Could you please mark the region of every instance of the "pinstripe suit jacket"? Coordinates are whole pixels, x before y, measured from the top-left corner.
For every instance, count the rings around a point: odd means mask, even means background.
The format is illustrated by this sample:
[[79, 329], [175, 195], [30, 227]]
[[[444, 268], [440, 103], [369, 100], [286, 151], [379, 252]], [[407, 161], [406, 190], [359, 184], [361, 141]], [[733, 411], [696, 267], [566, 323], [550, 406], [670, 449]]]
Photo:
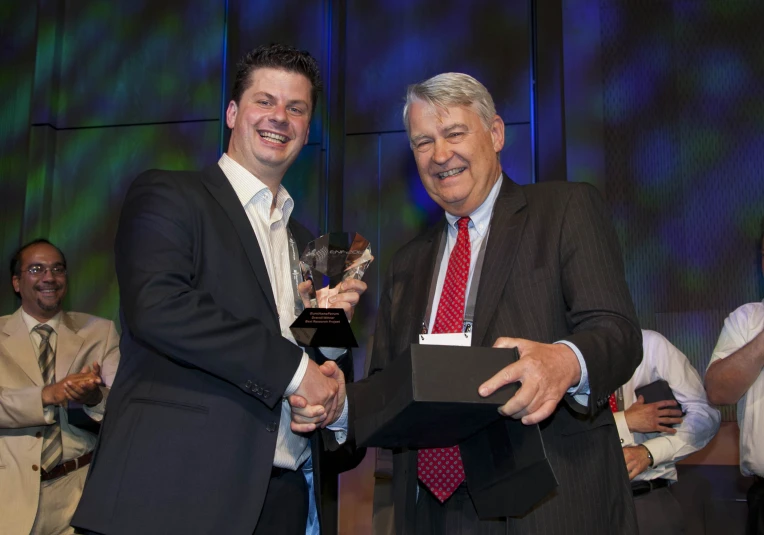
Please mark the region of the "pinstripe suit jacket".
[[[608, 394], [627, 381], [641, 360], [641, 334], [625, 280], [619, 244], [599, 193], [590, 185], [560, 182], [519, 186], [505, 176], [494, 209], [478, 291], [472, 345], [491, 346], [499, 336], [519, 337], [545, 343], [568, 339], [581, 350], [588, 369], [591, 393], [587, 408], [567, 396], [540, 426], [547, 454], [560, 486], [523, 518], [507, 518], [507, 534], [637, 534], [629, 482], [613, 418], [607, 407]], [[370, 374], [381, 370], [416, 340], [425, 310], [443, 221], [404, 246], [395, 256], [389, 268], [381, 297]], [[397, 534], [414, 533], [416, 490], [416, 451], [395, 451], [393, 476], [395, 521]], [[491, 442], [497, 429], [484, 431], [485, 439], [473, 447], [485, 448], [485, 459], [491, 458]], [[354, 389], [349, 385], [350, 407], [352, 413]]]

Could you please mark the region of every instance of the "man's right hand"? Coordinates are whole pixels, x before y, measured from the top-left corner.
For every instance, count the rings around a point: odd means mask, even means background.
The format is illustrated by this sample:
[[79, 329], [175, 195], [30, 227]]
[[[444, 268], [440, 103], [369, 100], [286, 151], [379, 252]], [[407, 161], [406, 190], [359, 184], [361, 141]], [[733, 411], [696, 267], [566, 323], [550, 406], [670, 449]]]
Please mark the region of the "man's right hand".
[[630, 432], [648, 433], [653, 432], [675, 434], [677, 430], [667, 426], [674, 424], [680, 424], [682, 421], [682, 414], [681, 410], [671, 408], [677, 406], [677, 402], [673, 400], [664, 400], [652, 403], [645, 404], [643, 396], [639, 396], [636, 402], [623, 412]]
[[[292, 419], [291, 428], [293, 432], [307, 433], [312, 431], [322, 422], [326, 421], [330, 422], [337, 418], [339, 413], [335, 414], [337, 407], [342, 408], [342, 404], [337, 398], [340, 388], [339, 382], [334, 378], [327, 375], [314, 361], [309, 360], [306, 372], [297, 390], [290, 396], [288, 400], [292, 409]], [[344, 398], [344, 389], [342, 394]]]
[[327, 417], [320, 427], [324, 428], [333, 423], [340, 417], [343, 411], [346, 400], [345, 378], [344, 374], [335, 361], [329, 360], [320, 365], [319, 370], [326, 376], [338, 382], [338, 393], [334, 400], [334, 403], [327, 413]]

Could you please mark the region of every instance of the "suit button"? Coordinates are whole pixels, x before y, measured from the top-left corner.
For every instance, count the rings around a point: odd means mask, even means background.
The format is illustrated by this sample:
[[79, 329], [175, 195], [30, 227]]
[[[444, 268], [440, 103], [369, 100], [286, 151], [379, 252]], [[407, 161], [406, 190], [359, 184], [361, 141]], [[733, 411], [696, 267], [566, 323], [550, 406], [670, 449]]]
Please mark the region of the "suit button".
[[276, 431], [277, 429], [277, 423], [275, 422], [269, 422], [266, 426], [266, 430], [271, 433]]
[[33, 471], [38, 471], [39, 469], [38, 465], [34, 464], [32, 466]]
[[245, 388], [250, 389], [252, 385], [252, 382], [248, 380], [245, 384]]
[[263, 391], [262, 395], [264, 399], [268, 399], [270, 396], [270, 391], [266, 389], [266, 390]]
[[39, 439], [40, 437], [41, 439], [43, 435], [42, 432], [37, 432], [35, 435], [35, 437]]

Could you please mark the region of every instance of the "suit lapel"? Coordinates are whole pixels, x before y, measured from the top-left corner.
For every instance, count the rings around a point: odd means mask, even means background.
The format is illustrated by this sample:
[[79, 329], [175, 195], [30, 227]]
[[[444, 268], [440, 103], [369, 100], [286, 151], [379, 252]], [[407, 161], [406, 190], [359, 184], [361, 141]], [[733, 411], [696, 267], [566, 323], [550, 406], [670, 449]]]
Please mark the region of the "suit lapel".
[[275, 300], [270, 282], [258, 240], [247, 216], [235, 192], [222, 171], [217, 165], [205, 170], [203, 174], [203, 182], [210, 193], [224, 209], [240, 239], [256, 277], [267, 299], [274, 317], [278, 316]]
[[76, 329], [68, 315], [64, 312], [61, 317], [57, 334], [55, 375], [56, 381], [59, 381], [68, 375], [85, 340], [76, 333]]
[[503, 290], [516, 259], [518, 247], [526, 224], [527, 211], [523, 210], [527, 203], [522, 188], [513, 182], [504, 174], [501, 188], [494, 206], [479, 285], [475, 311], [475, 318], [473, 330], [473, 345], [482, 345], [494, 341], [484, 341], [490, 321], [494, 314]]
[[401, 293], [402, 298], [410, 304], [403, 303], [402, 310], [411, 314], [404, 319], [402, 325], [408, 326], [409, 331], [405, 339], [412, 343], [417, 343], [428, 304], [431, 283], [438, 254], [441, 236], [446, 224], [445, 216], [438, 223], [426, 231], [422, 236], [422, 245], [414, 247], [414, 256], [412, 260], [412, 265], [409, 272], [413, 275], [408, 279], [408, 283]]
[[40, 386], [44, 385], [39, 363], [33, 348], [29, 333], [21, 315], [21, 307], [8, 319], [2, 332], [6, 336], [2, 342], [4, 350], [25, 373], [35, 385]]

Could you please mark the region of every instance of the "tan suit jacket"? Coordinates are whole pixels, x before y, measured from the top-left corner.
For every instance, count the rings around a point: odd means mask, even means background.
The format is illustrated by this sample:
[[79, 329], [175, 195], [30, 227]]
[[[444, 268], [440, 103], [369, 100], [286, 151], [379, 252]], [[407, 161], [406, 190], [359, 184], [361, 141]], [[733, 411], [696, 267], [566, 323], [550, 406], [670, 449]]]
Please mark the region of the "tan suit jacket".
[[[30, 533], [37, 512], [40, 489], [40, 465], [42, 445], [42, 434], [47, 422], [44, 414], [41, 395], [44, 382], [30, 335], [19, 308], [13, 315], [0, 317], [0, 534], [13, 534]], [[111, 386], [119, 361], [119, 336], [112, 321], [77, 312], [64, 312], [57, 333], [56, 356], [56, 378], [60, 379], [95, 362], [101, 363], [104, 385]], [[62, 439], [64, 443], [64, 460], [77, 457], [92, 449], [94, 435], [78, 428], [70, 426], [65, 419], [66, 411], [61, 410], [62, 420]], [[102, 413], [109, 388], [103, 388], [104, 400], [90, 412]], [[80, 500], [78, 495], [71, 500]]]

